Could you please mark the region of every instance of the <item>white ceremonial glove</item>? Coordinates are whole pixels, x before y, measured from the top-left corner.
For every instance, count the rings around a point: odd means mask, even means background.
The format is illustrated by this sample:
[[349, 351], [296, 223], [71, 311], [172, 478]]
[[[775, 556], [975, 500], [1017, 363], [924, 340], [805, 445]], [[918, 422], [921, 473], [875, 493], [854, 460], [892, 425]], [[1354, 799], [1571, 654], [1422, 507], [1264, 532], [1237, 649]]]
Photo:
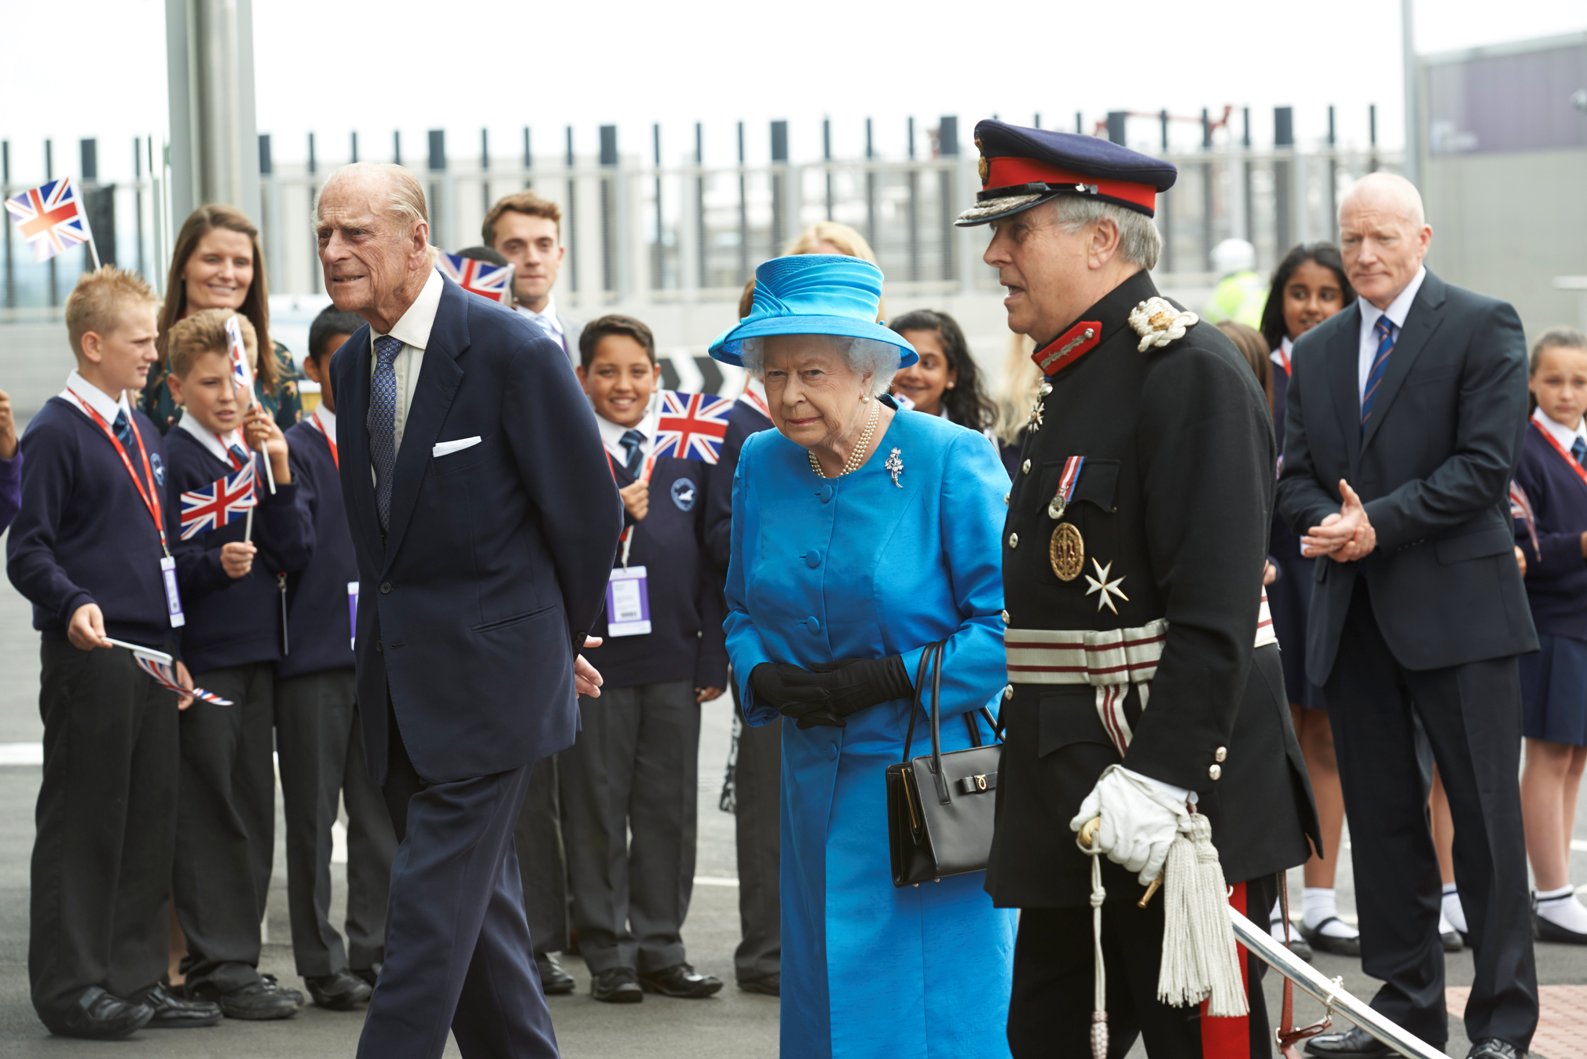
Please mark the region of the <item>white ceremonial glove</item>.
[[1186, 805], [1189, 792], [1113, 764], [1106, 769], [1071, 821], [1071, 830], [1078, 832], [1089, 819], [1100, 816], [1100, 826], [1093, 844], [1112, 861], [1133, 872], [1144, 887], [1160, 875], [1171, 844], [1182, 826], [1188, 826], [1189, 815]]

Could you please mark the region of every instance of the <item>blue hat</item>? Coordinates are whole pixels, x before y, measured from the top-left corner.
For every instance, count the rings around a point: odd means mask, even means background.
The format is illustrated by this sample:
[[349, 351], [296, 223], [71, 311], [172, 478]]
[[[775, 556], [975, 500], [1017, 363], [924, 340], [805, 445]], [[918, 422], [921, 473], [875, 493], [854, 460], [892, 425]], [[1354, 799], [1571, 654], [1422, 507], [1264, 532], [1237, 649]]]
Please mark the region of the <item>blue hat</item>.
[[975, 143], [980, 150], [979, 173], [983, 186], [977, 197], [977, 205], [961, 214], [955, 223], [959, 226], [979, 225], [1010, 216], [1060, 195], [1078, 195], [1112, 203], [1153, 217], [1156, 195], [1171, 188], [1177, 178], [1176, 166], [1098, 137], [1015, 126], [993, 120], [982, 120], [975, 127]]
[[742, 343], [747, 339], [777, 335], [806, 334], [842, 336], [879, 342], [900, 350], [899, 368], [914, 364], [919, 358], [911, 343], [878, 322], [883, 274], [877, 266], [863, 259], [840, 255], [801, 254], [770, 259], [756, 269], [753, 304], [749, 315], [712, 341], [709, 352], [713, 358], [729, 364], [742, 365]]

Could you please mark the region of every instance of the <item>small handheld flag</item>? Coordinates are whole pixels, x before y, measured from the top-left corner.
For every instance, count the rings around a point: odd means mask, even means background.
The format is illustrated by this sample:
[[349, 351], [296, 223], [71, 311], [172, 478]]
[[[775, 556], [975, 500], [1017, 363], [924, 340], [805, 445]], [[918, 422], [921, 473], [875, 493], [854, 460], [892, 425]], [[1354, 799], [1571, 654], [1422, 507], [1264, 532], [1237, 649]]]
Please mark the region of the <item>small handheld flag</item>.
[[46, 261], [73, 246], [88, 244], [97, 271], [99, 263], [87, 215], [72, 177], [63, 177], [22, 192], [6, 200], [6, 207], [24, 240], [32, 244], [35, 262]]
[[511, 305], [513, 265], [499, 265], [442, 252], [437, 257], [437, 268], [445, 275], [470, 292], [492, 301]]
[[205, 489], [188, 491], [181, 493], [180, 540], [188, 540], [202, 532], [223, 528], [234, 517], [257, 506], [255, 486], [254, 462], [250, 461], [241, 469], [214, 482]]
[[728, 416], [734, 403], [732, 398], [706, 394], [693, 394], [663, 389], [660, 394], [656, 437], [651, 459], [670, 457], [698, 460], [707, 464], [717, 464], [728, 424]]
[[155, 680], [162, 687], [179, 695], [191, 694], [195, 699], [220, 706], [234, 705], [232, 701], [198, 687], [185, 688], [178, 681], [172, 656], [164, 652], [123, 641], [107, 638], [113, 646], [131, 650], [136, 665]]
[[225, 326], [228, 342], [228, 354], [233, 382], [236, 387], [244, 392], [248, 406], [254, 404], [254, 382], [252, 366], [240, 326], [240, 319], [236, 314], [226, 320]]

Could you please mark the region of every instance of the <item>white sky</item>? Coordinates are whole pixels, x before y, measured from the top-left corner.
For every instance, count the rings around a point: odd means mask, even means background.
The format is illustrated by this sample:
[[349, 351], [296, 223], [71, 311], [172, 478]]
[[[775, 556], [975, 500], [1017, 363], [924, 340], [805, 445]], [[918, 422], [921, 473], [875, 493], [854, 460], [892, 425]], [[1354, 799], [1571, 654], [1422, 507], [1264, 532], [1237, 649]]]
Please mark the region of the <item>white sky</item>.
[[[1364, 144], [1368, 103], [1378, 103], [1380, 139], [1389, 146], [1402, 142], [1402, 68], [1398, 5], [1391, 0], [1335, 0], [1331, 2], [1138, 0], [1131, 5], [923, 0], [909, 5], [847, 0], [807, 0], [779, 5], [720, 0], [699, 2], [452, 0], [443, 8], [401, 0], [378, 6], [341, 0], [254, 0], [258, 123], [283, 161], [302, 157], [305, 132], [316, 131], [323, 163], [343, 160], [349, 129], [357, 128], [365, 157], [387, 157], [393, 128], [402, 129], [405, 159], [420, 159], [426, 128], [446, 127], [452, 155], [477, 155], [479, 128], [488, 127], [497, 154], [516, 154], [525, 123], [532, 127], [536, 153], [561, 153], [568, 124], [581, 154], [595, 151], [597, 124], [618, 122], [623, 151], [650, 155], [650, 122], [660, 121], [669, 160], [692, 148], [693, 121], [703, 121], [710, 161], [731, 158], [734, 121], [745, 120], [750, 161], [768, 156], [768, 120], [789, 118], [795, 159], [818, 155], [821, 117], [831, 116], [838, 155], [859, 154], [866, 115], [875, 118], [878, 151], [901, 155], [908, 116], [923, 130], [943, 114], [958, 114], [966, 149], [975, 119], [988, 114], [1072, 129], [1076, 110], [1091, 124], [1111, 108], [1198, 114], [1201, 108], [1250, 105], [1257, 141], [1270, 138], [1273, 105], [1295, 105], [1297, 136], [1307, 142], [1324, 135], [1328, 103], [1338, 106], [1341, 139]], [[0, 139], [11, 140], [13, 183], [42, 170], [42, 139], [56, 136], [56, 172], [74, 168], [78, 137], [99, 136], [104, 178], [130, 171], [130, 141], [166, 126], [163, 0], [77, 0], [83, 31], [70, 49], [38, 49], [25, 34], [0, 34]], [[1416, 47], [1423, 54], [1587, 29], [1587, 4], [1579, 0], [1414, 0]], [[1145, 121], [1131, 134], [1151, 143], [1156, 125]], [[1108, 13], [1139, 11], [1129, 23], [1109, 22]]]

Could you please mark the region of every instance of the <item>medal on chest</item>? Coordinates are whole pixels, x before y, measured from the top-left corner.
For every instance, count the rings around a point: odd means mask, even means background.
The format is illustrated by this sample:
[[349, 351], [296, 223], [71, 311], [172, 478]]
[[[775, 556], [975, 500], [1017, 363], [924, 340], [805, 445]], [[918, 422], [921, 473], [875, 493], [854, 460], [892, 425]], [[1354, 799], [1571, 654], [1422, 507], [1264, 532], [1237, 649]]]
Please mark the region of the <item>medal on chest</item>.
[[[1060, 521], [1052, 533], [1049, 544], [1049, 561], [1055, 575], [1061, 582], [1070, 582], [1080, 575], [1084, 567], [1085, 549], [1083, 536], [1075, 524]], [[1048, 515], [1055, 520], [1061, 520], [1069, 505], [1085, 461], [1085, 456], [1070, 456], [1065, 462], [1056, 491], [1048, 506]]]

